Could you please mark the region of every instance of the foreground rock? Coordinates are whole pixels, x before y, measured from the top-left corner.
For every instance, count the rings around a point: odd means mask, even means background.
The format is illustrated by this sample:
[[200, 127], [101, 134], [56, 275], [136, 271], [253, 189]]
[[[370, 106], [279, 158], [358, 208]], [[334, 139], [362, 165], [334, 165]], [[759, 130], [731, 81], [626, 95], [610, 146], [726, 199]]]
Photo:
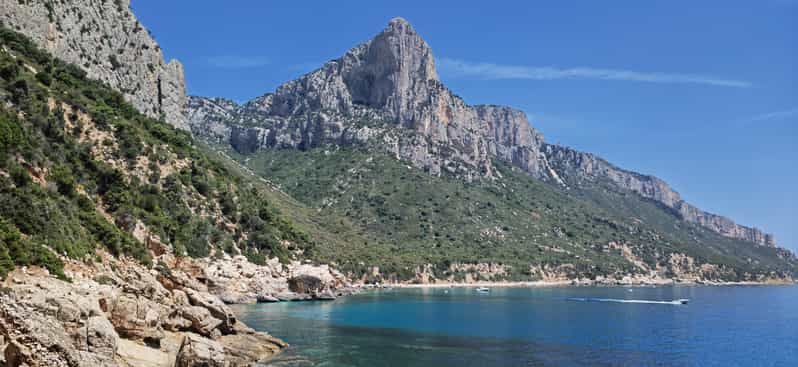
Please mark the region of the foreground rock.
[[[0, 293], [0, 346], [7, 366], [245, 366], [269, 358], [288, 345], [267, 334], [255, 331], [242, 324], [219, 298], [202, 289], [195, 289], [167, 282], [169, 289], [159, 279], [158, 270], [150, 270], [135, 263], [104, 256], [102, 263], [89, 265], [76, 262], [68, 263], [67, 274], [73, 279], [72, 283], [61, 281], [39, 268], [17, 269], [6, 278]], [[172, 277], [202, 283], [179, 270], [172, 270]]]

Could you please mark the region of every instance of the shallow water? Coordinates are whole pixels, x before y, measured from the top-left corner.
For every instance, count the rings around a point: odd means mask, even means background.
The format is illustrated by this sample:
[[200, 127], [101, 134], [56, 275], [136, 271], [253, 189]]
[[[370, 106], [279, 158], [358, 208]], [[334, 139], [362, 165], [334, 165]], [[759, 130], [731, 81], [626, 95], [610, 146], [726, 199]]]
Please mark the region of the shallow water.
[[[622, 287], [495, 288], [488, 294], [480, 294], [471, 289], [411, 289], [374, 291], [329, 302], [304, 302], [235, 306], [234, 310], [240, 319], [257, 329], [267, 331], [293, 345], [270, 364], [280, 366], [667, 366], [798, 366], [798, 286], [738, 286], [730, 287], [679, 287]], [[691, 300], [687, 306], [667, 303], [579, 302], [568, 298], [654, 301]]]

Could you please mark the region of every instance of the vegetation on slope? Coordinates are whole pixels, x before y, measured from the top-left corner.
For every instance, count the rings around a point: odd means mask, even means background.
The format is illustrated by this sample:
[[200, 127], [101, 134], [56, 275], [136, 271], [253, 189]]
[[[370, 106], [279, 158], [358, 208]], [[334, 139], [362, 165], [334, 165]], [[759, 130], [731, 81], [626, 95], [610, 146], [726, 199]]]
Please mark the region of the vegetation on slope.
[[266, 200], [263, 185], [230, 170], [220, 161], [195, 147], [190, 136], [164, 123], [141, 115], [117, 93], [101, 83], [89, 80], [81, 69], [52, 58], [22, 35], [0, 27], [0, 212], [0, 278], [15, 265], [43, 265], [56, 274], [63, 275], [61, 262], [56, 254], [82, 259], [91, 259], [97, 246], [103, 246], [116, 255], [129, 255], [146, 263], [151, 261], [145, 243], [135, 239], [132, 233], [145, 231], [145, 242], [154, 237], [174, 247], [175, 251], [193, 256], [208, 256], [213, 248], [232, 253], [243, 253], [257, 263], [274, 256], [286, 261], [300, 252], [313, 253], [312, 241]]
[[[389, 156], [364, 149], [331, 147], [305, 151], [289, 150], [265, 150], [251, 156], [236, 156], [252, 169], [277, 183], [294, 197], [334, 218], [341, 218], [355, 225], [364, 242], [333, 248], [322, 246], [314, 253], [319, 261], [334, 261], [358, 274], [366, 271], [361, 264], [374, 264], [403, 278], [411, 277], [412, 269], [430, 263], [444, 273], [451, 263], [499, 263], [513, 267], [506, 279], [535, 279], [528, 266], [562, 266], [571, 276], [590, 277], [644, 272], [633, 261], [643, 262], [652, 270], [664, 264], [672, 253], [690, 255], [699, 263], [707, 262], [733, 268], [720, 276], [727, 280], [745, 280], [746, 273], [759, 274], [794, 274], [797, 262], [788, 252], [725, 238], [705, 229], [682, 221], [658, 205], [630, 192], [611, 191], [609, 185], [576, 192], [537, 181], [499, 162], [495, 162], [502, 179], [469, 183], [449, 177], [432, 177]], [[624, 255], [621, 249], [610, 246], [611, 242], [631, 246], [636, 260]]]

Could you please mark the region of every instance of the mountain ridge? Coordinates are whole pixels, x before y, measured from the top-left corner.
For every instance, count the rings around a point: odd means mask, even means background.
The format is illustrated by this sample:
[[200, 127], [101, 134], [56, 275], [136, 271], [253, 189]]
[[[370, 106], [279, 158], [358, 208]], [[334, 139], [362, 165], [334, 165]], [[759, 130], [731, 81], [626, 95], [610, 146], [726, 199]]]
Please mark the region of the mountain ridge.
[[[374, 39], [350, 49], [343, 57], [327, 62], [320, 68], [282, 85], [276, 90], [241, 105], [220, 99], [189, 98], [189, 122], [195, 133], [217, 142], [228, 142], [240, 153], [252, 153], [260, 149], [277, 148], [309, 149], [327, 144], [362, 144], [375, 140], [396, 157], [410, 162], [433, 175], [453, 174], [469, 181], [484, 178], [495, 179], [492, 159], [497, 158], [519, 168], [534, 178], [565, 187], [605, 178], [646, 198], [660, 203], [686, 221], [696, 223], [727, 237], [742, 239], [763, 246], [776, 247], [775, 237], [757, 228], [740, 225], [725, 217], [704, 211], [688, 203], [664, 181], [656, 177], [621, 169], [592, 154], [546, 143], [542, 134], [531, 125], [523, 112], [510, 107], [493, 105], [469, 105], [446, 88], [437, 77], [432, 50], [404, 18], [394, 18]], [[386, 130], [385, 126], [397, 126], [418, 133], [421, 138], [408, 138]], [[367, 127], [350, 122], [366, 119], [378, 122]]]

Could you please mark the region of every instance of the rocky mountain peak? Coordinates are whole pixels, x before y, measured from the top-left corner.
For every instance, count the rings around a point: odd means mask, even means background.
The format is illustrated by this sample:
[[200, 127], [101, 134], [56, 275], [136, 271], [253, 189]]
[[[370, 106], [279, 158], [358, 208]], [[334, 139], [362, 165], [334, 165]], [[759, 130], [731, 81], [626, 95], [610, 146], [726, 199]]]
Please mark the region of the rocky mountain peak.
[[[377, 49], [380, 47], [388, 48], [391, 52], [392, 59], [400, 61], [400, 63], [394, 65], [398, 71], [410, 73], [412, 77], [424, 80], [438, 80], [438, 76], [436, 70], [434, 60], [431, 49], [424, 39], [418, 34], [411, 24], [401, 17], [397, 17], [392, 19], [383, 31], [372, 40], [372, 48]], [[372, 56], [379, 57], [379, 53]]]
[[388, 110], [403, 123], [410, 123], [413, 118], [411, 109], [417, 106], [418, 97], [424, 97], [429, 93], [429, 82], [438, 83], [438, 78], [431, 48], [405, 19], [393, 18], [383, 31], [370, 41], [351, 50], [343, 59], [343, 80], [354, 103], [366, 105], [370, 107]]
[[[546, 144], [543, 135], [533, 128], [523, 112], [509, 107], [489, 105], [470, 105], [450, 91], [438, 78], [431, 48], [404, 18], [394, 18], [371, 40], [353, 48], [340, 58], [328, 62], [319, 69], [282, 85], [275, 93], [262, 96], [240, 107], [203, 98], [194, 98], [190, 106], [190, 123], [195, 134], [211, 141], [230, 143], [234, 149], [245, 154], [266, 148], [292, 148], [307, 149], [324, 145], [373, 144], [433, 175], [450, 174], [467, 179], [497, 178], [494, 161], [501, 161], [517, 168], [535, 178], [566, 188], [587, 186], [606, 181], [662, 204], [685, 221], [696, 223], [728, 237], [739, 238], [763, 245], [774, 246], [773, 238], [757, 229], [738, 225], [723, 217], [702, 211], [684, 201], [678, 193], [660, 179], [623, 170], [595, 156], [568, 148]], [[372, 124], [364, 127], [364, 121]]]

